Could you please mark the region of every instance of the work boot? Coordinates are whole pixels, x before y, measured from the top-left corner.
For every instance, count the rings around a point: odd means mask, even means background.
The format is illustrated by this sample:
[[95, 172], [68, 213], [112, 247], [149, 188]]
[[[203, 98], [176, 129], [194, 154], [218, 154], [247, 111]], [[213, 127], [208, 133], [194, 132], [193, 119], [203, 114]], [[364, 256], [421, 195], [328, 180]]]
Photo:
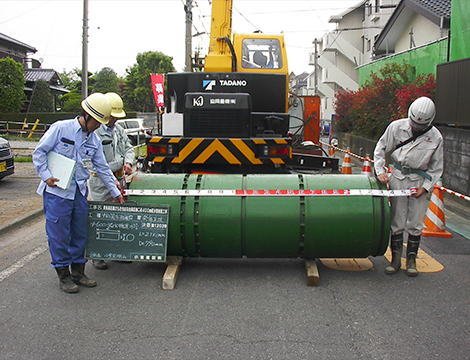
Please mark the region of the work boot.
[[71, 267], [72, 273], [71, 278], [74, 283], [78, 285], [81, 285], [87, 287], [95, 287], [97, 284], [95, 280], [92, 280], [87, 277], [84, 273], [85, 265], [85, 263], [79, 263], [81, 264], [73, 263], [72, 262]]
[[60, 280], [60, 289], [67, 293], [75, 293], [79, 291], [79, 289], [77, 285], [72, 281], [69, 269], [70, 268], [68, 266], [60, 267], [55, 268]]
[[413, 277], [417, 277], [418, 273], [416, 266], [416, 262], [417, 254], [419, 248], [420, 240], [421, 236], [417, 236], [409, 235], [407, 246], [407, 268], [406, 272], [408, 276]]
[[403, 232], [402, 234], [398, 234], [394, 235], [391, 236], [391, 245], [390, 245], [392, 252], [392, 261], [389, 266], [388, 265], [385, 269], [385, 274], [390, 275], [392, 275], [398, 272], [401, 267], [401, 260], [403, 248]]
[[92, 260], [93, 264], [96, 269], [104, 270], [108, 268], [108, 267], [105, 261], [103, 260]]

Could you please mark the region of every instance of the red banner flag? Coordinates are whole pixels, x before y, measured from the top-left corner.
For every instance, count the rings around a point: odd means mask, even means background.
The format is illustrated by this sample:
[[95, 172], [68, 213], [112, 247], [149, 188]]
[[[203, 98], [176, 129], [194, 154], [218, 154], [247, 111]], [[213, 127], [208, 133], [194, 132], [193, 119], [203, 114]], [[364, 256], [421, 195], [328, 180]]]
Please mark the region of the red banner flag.
[[164, 106], [164, 75], [162, 74], [151, 74], [151, 79], [154, 97], [156, 105], [159, 111], [161, 111]]

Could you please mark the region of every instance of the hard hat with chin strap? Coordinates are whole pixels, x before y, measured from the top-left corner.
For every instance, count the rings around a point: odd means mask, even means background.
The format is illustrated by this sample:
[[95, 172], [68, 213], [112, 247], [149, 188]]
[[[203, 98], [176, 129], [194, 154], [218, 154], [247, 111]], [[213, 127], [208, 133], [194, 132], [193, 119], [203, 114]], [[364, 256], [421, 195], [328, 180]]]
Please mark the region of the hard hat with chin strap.
[[122, 118], [126, 117], [126, 114], [123, 109], [123, 102], [121, 97], [116, 93], [112, 92], [109, 92], [105, 94], [110, 102], [112, 107], [111, 116], [115, 117], [116, 118]]
[[83, 110], [97, 121], [102, 124], [108, 124], [112, 108], [111, 104], [108, 98], [104, 94], [100, 93], [93, 93], [83, 100], [81, 104]]
[[436, 113], [435, 106], [432, 100], [427, 97], [420, 97], [413, 102], [410, 107], [408, 112], [408, 116], [410, 120], [419, 125], [427, 125], [431, 123], [434, 119]]

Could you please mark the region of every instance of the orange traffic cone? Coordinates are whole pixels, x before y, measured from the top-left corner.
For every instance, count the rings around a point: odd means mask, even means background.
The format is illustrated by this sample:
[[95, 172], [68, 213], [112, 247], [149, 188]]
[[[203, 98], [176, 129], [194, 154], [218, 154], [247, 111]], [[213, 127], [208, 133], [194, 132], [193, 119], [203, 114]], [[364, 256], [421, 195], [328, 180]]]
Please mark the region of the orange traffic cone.
[[434, 188], [424, 222], [425, 227], [422, 232], [422, 236], [429, 237], [442, 237], [449, 238], [453, 235], [450, 232], [446, 231], [444, 211], [443, 192], [440, 188], [442, 185], [441, 181], [439, 181]]
[[343, 160], [341, 171], [344, 174], [352, 174], [351, 161], [350, 152], [350, 148], [348, 147]]
[[362, 171], [361, 173], [362, 175], [373, 176], [372, 174], [371, 167], [371, 161], [370, 156], [368, 153], [364, 159], [364, 161]]
[[329, 155], [330, 157], [334, 155], [335, 151], [334, 147], [330, 145], [329, 148]]

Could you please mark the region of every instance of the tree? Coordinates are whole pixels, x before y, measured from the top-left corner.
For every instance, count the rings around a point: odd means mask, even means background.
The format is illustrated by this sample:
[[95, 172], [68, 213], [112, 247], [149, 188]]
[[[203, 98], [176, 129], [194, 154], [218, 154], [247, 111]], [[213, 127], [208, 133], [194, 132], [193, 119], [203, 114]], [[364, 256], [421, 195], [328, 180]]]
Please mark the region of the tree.
[[53, 97], [49, 87], [49, 85], [46, 81], [42, 80], [38, 80], [35, 84], [33, 90], [32, 96], [30, 101], [29, 112], [53, 112], [54, 110]]
[[172, 63], [173, 58], [166, 55], [160, 52], [145, 52], [136, 56], [137, 63], [130, 68], [126, 69], [127, 77], [126, 75], [123, 97], [126, 109], [129, 111], [154, 112], [156, 107], [150, 78], [150, 74], [163, 74], [176, 71]]
[[61, 97], [61, 101], [63, 104], [61, 111], [66, 112], [76, 112], [77, 114], [81, 112], [81, 104], [82, 98], [81, 94], [82, 93], [77, 90], [72, 90], [72, 91], [66, 94]]
[[103, 93], [112, 92], [119, 93], [120, 88], [119, 87], [120, 80], [114, 70], [108, 67], [105, 67], [98, 72], [94, 77], [93, 92], [99, 92]]
[[58, 73], [63, 85], [66, 89], [71, 91], [73, 90], [77, 90], [81, 93], [81, 88], [82, 80], [81, 76], [82, 72], [79, 68], [74, 68], [73, 70], [68, 72], [64, 70], [63, 72], [59, 73]]
[[0, 113], [15, 112], [19, 112], [23, 107], [23, 102], [26, 98], [24, 91], [25, 82], [23, 65], [10, 58], [0, 59]]
[[402, 118], [406, 116], [408, 108], [412, 101], [421, 96], [433, 96], [435, 92], [435, 83], [433, 74], [414, 76], [412, 66], [404, 62], [403, 64], [391, 63], [385, 65], [378, 74], [372, 72], [371, 79], [357, 91], [342, 91], [336, 94], [335, 104], [337, 115], [335, 119], [336, 129], [343, 132], [348, 132], [374, 140], [378, 139], [392, 120]]

